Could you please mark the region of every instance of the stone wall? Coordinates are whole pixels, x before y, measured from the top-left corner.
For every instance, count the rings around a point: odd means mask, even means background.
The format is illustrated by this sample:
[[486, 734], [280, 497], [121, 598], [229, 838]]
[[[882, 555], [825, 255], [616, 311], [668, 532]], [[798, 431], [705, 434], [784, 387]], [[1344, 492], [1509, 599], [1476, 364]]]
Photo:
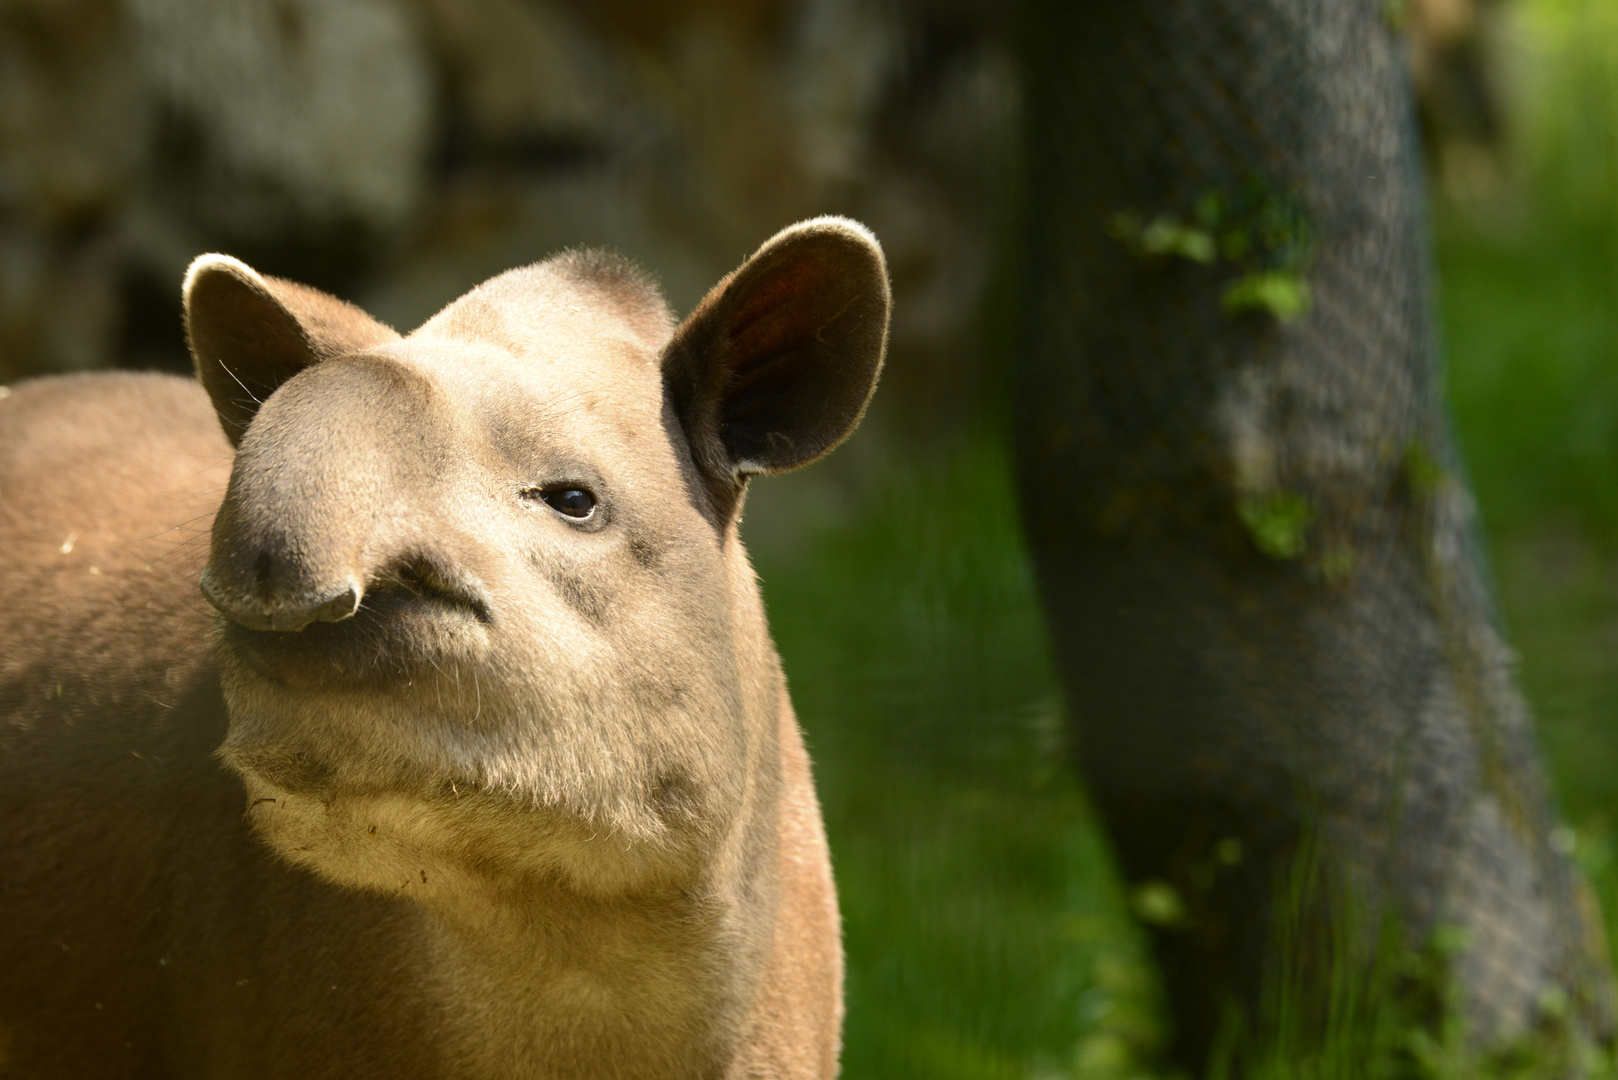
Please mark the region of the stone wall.
[[223, 249], [272, 272], [325, 286], [407, 329], [481, 278], [574, 244], [610, 245], [645, 262], [681, 311], [773, 230], [812, 213], [845, 212], [869, 222], [887, 246], [897, 286], [894, 349], [884, 397], [892, 411], [961, 417], [982, 397], [983, 372], [973, 358], [981, 300], [997, 270], [1014, 172], [1017, 89], [1008, 55], [983, 15], [950, 0], [880, 4], [851, 0], [564, 0], [0, 0], [0, 382], [38, 373], [119, 366], [185, 369], [177, 296], [184, 266], [198, 252]]

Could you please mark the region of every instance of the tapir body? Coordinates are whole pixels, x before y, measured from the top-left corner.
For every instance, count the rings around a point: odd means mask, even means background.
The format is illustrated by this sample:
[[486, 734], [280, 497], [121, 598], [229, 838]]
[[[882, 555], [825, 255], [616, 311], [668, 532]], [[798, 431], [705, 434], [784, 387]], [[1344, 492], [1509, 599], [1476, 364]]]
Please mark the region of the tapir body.
[[831, 450], [858, 422], [880, 371], [890, 302], [880, 248], [857, 224], [819, 218], [779, 233], [676, 327], [656, 289], [619, 259], [576, 252], [490, 280], [404, 338], [336, 299], [210, 255], [186, 279], [187, 330], [201, 383], [158, 375], [75, 376], [18, 385], [0, 403], [0, 1077], [827, 1077], [835, 1074], [842, 1009], [840, 926], [810, 769], [737, 526], [748, 477], [801, 465]]

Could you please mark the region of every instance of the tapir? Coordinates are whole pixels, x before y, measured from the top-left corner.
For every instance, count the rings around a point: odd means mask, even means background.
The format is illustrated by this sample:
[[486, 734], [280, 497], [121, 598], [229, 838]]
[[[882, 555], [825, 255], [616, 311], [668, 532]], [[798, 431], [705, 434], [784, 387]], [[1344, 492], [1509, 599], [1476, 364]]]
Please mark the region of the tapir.
[[489, 279], [404, 337], [354, 306], [218, 254], [198, 257], [184, 279], [184, 318], [197, 379], [137, 373], [62, 376], [17, 384], [0, 402], [0, 1075], [34, 1078], [816, 1078], [836, 1075], [842, 1014], [840, 922], [811, 771], [738, 525], [750, 478], [802, 466], [833, 450], [861, 420], [883, 364], [891, 297], [881, 248], [866, 229], [843, 218], [814, 218], [773, 236], [677, 325], [657, 287], [628, 260], [577, 250]]

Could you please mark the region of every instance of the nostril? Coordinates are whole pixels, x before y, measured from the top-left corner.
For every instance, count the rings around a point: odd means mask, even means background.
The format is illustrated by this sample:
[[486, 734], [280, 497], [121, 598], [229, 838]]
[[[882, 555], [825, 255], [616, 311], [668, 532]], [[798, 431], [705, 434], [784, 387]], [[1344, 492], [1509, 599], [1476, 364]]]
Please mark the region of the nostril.
[[271, 593], [274, 564], [273, 556], [267, 551], [263, 551], [257, 556], [254, 566], [254, 581], [259, 595], [268, 597]]
[[313, 609], [309, 621], [319, 621], [336, 622], [352, 617], [358, 612], [363, 596], [364, 591], [357, 579], [350, 578], [347, 586]]
[[231, 606], [226, 591], [221, 588], [214, 579], [211, 566], [202, 572], [199, 582], [201, 592], [209, 604], [222, 614], [230, 615]]
[[492, 617], [479, 585], [464, 575], [447, 570], [430, 559], [410, 558], [399, 562], [378, 578], [376, 584], [400, 590], [420, 601], [425, 601], [463, 610], [471, 614], [480, 622], [487, 624], [492, 622]]

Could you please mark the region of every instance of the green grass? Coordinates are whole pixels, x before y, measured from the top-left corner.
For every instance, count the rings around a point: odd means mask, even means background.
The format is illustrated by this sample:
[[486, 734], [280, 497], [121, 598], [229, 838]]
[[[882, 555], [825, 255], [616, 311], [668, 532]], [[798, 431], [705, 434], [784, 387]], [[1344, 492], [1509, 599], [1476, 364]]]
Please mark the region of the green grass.
[[1618, 939], [1618, 868], [1611, 855], [1618, 818], [1618, 551], [1618, 227], [1558, 235], [1555, 226], [1511, 236], [1491, 235], [1463, 219], [1451, 218], [1439, 235], [1451, 402], [1489, 539], [1501, 609], [1511, 642], [1521, 655], [1520, 681], [1531, 703], [1564, 814], [1577, 831], [1579, 855], [1602, 897], [1610, 938]]
[[786, 560], [760, 559], [771, 619], [815, 760], [840, 888], [849, 957], [845, 1074], [852, 1077], [1002, 1078], [1067, 1075], [1081, 1061], [1088, 1076], [1125, 1076], [1157, 1035], [1150, 980], [1098, 831], [1074, 777], [1003, 455], [979, 446], [941, 467], [899, 473], [850, 524], [825, 530]]

